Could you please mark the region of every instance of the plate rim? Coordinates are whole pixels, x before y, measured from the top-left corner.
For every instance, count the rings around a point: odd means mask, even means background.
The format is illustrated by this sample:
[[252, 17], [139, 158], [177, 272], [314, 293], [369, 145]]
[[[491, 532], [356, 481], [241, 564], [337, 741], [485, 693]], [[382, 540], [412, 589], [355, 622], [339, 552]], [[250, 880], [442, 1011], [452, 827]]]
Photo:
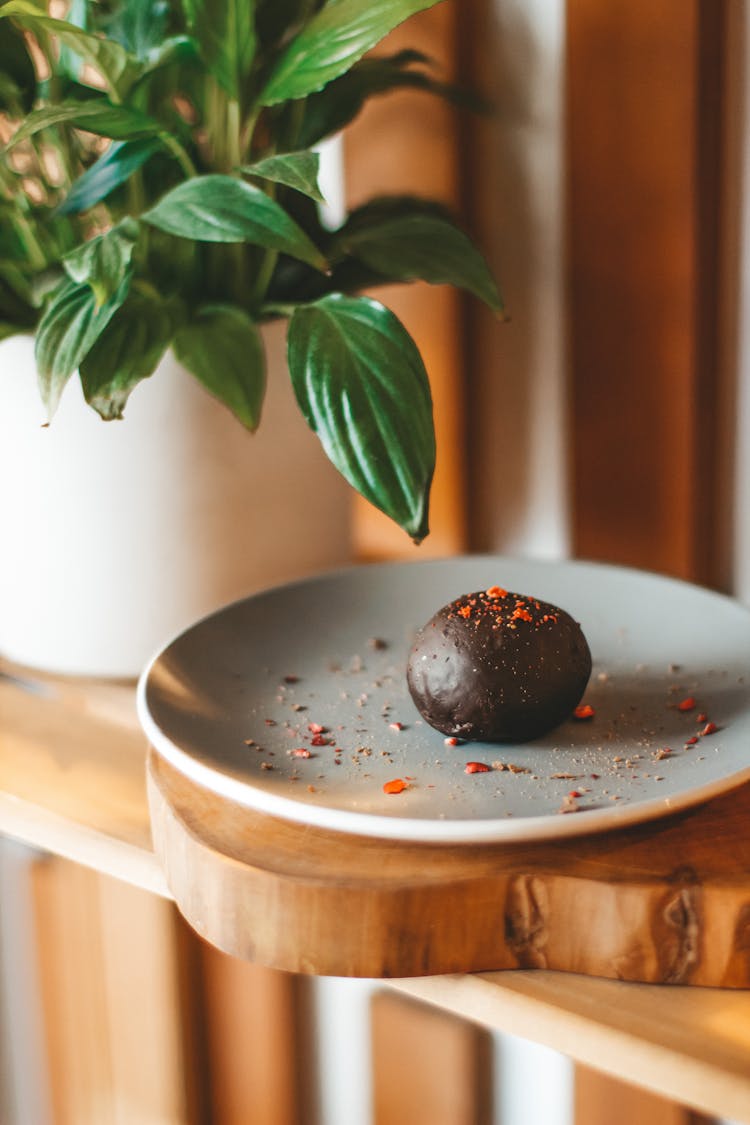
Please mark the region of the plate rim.
[[416, 818], [360, 812], [288, 798], [255, 786], [251, 780], [243, 781], [201, 762], [175, 744], [158, 725], [149, 710], [147, 695], [154, 666], [180, 639], [214, 618], [262, 596], [373, 569], [443, 566], [464, 562], [489, 565], [526, 564], [541, 570], [569, 569], [578, 570], [592, 569], [662, 582], [671, 586], [680, 586], [728, 604], [750, 618], [750, 608], [728, 595], [688, 581], [649, 570], [586, 559], [546, 559], [479, 553], [415, 560], [393, 560], [345, 565], [287, 583], [269, 586], [217, 608], [176, 633], [149, 660], [139, 678], [136, 691], [136, 707], [139, 721], [153, 749], [189, 780], [211, 792], [252, 811], [341, 834], [409, 843], [464, 845], [546, 841], [617, 830], [672, 815], [703, 804], [750, 781], [750, 765], [671, 796], [642, 800], [600, 809], [582, 809], [577, 814], [484, 818]]

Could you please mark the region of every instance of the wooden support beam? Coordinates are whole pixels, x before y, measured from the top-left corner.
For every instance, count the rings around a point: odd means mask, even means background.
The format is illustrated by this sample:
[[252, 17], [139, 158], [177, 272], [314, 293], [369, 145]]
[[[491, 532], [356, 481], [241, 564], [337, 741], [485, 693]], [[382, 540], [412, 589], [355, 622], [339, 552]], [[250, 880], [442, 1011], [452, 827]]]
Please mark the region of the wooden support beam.
[[311, 1053], [306, 1046], [304, 1008], [304, 982], [292, 975], [235, 959], [201, 941], [200, 945], [204, 987], [204, 998], [212, 1112], [212, 1121], [225, 1125], [302, 1125], [313, 1119], [309, 1107], [305, 1107], [303, 1093]]
[[676, 1102], [588, 1067], [579, 1065], [575, 1069], [574, 1125], [636, 1125], [710, 1125], [709, 1118]]
[[716, 538], [725, 482], [718, 480], [718, 444], [729, 437], [719, 433], [718, 315], [719, 307], [719, 203], [721, 184], [721, 102], [724, 4], [709, 0], [667, 0], [655, 6], [646, 0], [569, 0], [567, 29], [568, 57], [567, 80], [570, 316], [570, 355], [572, 379], [574, 546], [579, 555], [648, 567], [709, 583], [717, 575]]
[[180, 920], [173, 906], [150, 894], [61, 859], [41, 858], [32, 873], [36, 917], [37, 955], [55, 1125], [129, 1125], [137, 1120], [155, 1125], [198, 1125], [201, 1118], [199, 1092], [196, 1086], [196, 1059], [190, 1055], [184, 1021], [186, 995], [181, 990], [178, 964]]
[[374, 1125], [484, 1125], [491, 1121], [491, 1037], [476, 1025], [440, 1012], [429, 1006], [383, 992], [375, 995], [372, 1001], [372, 1046], [374, 1089]]

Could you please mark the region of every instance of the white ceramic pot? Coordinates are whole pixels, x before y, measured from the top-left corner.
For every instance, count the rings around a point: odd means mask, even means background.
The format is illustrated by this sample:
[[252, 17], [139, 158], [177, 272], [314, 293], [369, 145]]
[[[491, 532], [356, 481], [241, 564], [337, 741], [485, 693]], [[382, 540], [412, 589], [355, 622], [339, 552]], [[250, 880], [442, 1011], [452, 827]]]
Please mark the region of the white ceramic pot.
[[31, 337], [16, 337], [0, 342], [0, 654], [19, 663], [60, 673], [122, 677], [136, 676], [156, 649], [184, 626], [220, 606], [256, 589], [347, 561], [350, 553], [349, 489], [327, 460], [299, 413], [285, 368], [283, 325], [266, 333], [269, 358], [268, 391], [260, 430], [252, 436], [168, 354], [154, 375], [134, 390], [123, 421], [104, 423], [85, 405], [77, 377], [70, 381], [51, 427], [43, 428], [44, 413], [37, 388]]

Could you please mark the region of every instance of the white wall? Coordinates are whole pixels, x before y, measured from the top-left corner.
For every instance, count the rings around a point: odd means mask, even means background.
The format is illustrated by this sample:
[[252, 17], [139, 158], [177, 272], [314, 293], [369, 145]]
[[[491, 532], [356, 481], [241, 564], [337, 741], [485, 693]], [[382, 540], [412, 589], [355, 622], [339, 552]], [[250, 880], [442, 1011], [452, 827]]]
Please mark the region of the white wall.
[[483, 163], [473, 174], [490, 187], [479, 187], [473, 192], [478, 202], [478, 235], [500, 282], [511, 320], [503, 325], [484, 313], [477, 313], [477, 337], [471, 380], [476, 398], [475, 409], [478, 422], [474, 436], [481, 452], [481, 469], [475, 484], [483, 548], [501, 553], [558, 557], [569, 550], [567, 452], [565, 426], [566, 358], [564, 270], [565, 231], [564, 168], [565, 132], [564, 112], [565, 0], [494, 0], [477, 66], [479, 84], [492, 97], [496, 112], [479, 126]]

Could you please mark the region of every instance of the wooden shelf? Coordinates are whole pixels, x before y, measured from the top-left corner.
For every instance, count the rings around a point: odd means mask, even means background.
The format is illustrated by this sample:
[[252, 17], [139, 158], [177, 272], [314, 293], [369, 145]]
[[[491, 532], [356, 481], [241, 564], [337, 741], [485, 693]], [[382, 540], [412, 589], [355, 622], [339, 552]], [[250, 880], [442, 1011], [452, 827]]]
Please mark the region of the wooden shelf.
[[[389, 983], [389, 987], [491, 1026], [547, 1045], [599, 1069], [717, 1115], [750, 1120], [750, 991], [630, 984], [545, 971], [512, 970], [497, 973], [412, 979]], [[167, 886], [152, 849], [146, 794], [145, 769], [147, 747], [135, 719], [133, 686], [54, 679], [5, 667], [0, 668], [0, 831], [10, 837], [63, 856], [166, 897]]]
[[163, 896], [169, 896], [165, 880], [152, 849], [145, 783], [146, 743], [136, 720], [134, 685], [47, 678], [0, 665], [0, 831], [20, 841], [70, 859]]

